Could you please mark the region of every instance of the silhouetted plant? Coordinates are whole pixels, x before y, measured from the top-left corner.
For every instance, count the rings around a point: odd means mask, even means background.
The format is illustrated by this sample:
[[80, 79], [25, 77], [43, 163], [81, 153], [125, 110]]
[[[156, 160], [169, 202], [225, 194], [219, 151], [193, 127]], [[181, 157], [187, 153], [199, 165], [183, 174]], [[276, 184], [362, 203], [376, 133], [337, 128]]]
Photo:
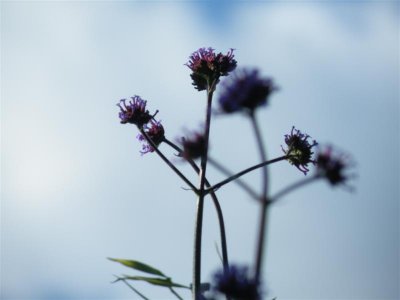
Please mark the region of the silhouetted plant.
[[[222, 294], [226, 299], [247, 300], [259, 300], [265, 297], [261, 288], [263, 259], [265, 255], [265, 237], [269, 207], [291, 191], [319, 179], [326, 179], [332, 186], [345, 185], [352, 176], [347, 173], [348, 167], [352, 165], [349, 156], [339, 153], [331, 146], [320, 148], [315, 140], [309, 141], [311, 137], [293, 126], [290, 132], [284, 136], [285, 146], [281, 146], [284, 155], [268, 161], [257, 116], [257, 110], [269, 103], [271, 95], [279, 90], [272, 78], [261, 76], [259, 69], [236, 69], [237, 65], [232, 48], [225, 54], [217, 53], [211, 48], [200, 48], [191, 55], [186, 65], [191, 71], [192, 85], [199, 91], [206, 91], [206, 103], [204, 127], [188, 136], [179, 138], [178, 145], [166, 138], [164, 127], [155, 118], [158, 111], [151, 115], [146, 108], [147, 102], [135, 94], [128, 103], [123, 99], [117, 104], [120, 108], [119, 117], [122, 124], [135, 124], [139, 131], [138, 140], [143, 143], [141, 153], [145, 154], [155, 152], [187, 185], [197, 198], [197, 211], [195, 223], [193, 256], [194, 258], [192, 283], [187, 285], [175, 283], [172, 279], [157, 269], [148, 265], [134, 260], [118, 259], [109, 258], [123, 265], [152, 276], [120, 276], [115, 280], [125, 282], [141, 299], [149, 299], [137, 290], [130, 282], [135, 281], [143, 281], [161, 287], [168, 288], [175, 297], [183, 299], [175, 289], [190, 289], [194, 300], [207, 299], [218, 299]], [[260, 163], [234, 174], [220, 163], [208, 157], [209, 142], [213, 95], [220, 82], [222, 76], [228, 77], [221, 85], [221, 91], [218, 101], [219, 105], [218, 114], [242, 113], [250, 121], [255, 137], [255, 142], [260, 158]], [[235, 182], [247, 192], [251, 198], [259, 202], [260, 209], [256, 253], [252, 264], [240, 267], [229, 263], [224, 220], [221, 208], [216, 194], [217, 190], [231, 182]], [[222, 268], [215, 273], [212, 284], [201, 283], [201, 258], [202, 226], [204, 199], [207, 195], [211, 197], [217, 212], [221, 240], [222, 260]], [[291, 184], [274, 195], [270, 195], [268, 165], [286, 160], [307, 176]], [[159, 149], [160, 143], [165, 143], [178, 153], [176, 154], [187, 162], [199, 176], [200, 182], [196, 187]], [[257, 192], [239, 178], [257, 169], [262, 169], [262, 184], [261, 191]], [[228, 177], [220, 182], [212, 184], [206, 179], [206, 170], [209, 163]], [[315, 166], [315, 174], [309, 175], [309, 165]], [[317, 154], [315, 159], [313, 148], [317, 148]], [[196, 163], [197, 158], [200, 162]]]

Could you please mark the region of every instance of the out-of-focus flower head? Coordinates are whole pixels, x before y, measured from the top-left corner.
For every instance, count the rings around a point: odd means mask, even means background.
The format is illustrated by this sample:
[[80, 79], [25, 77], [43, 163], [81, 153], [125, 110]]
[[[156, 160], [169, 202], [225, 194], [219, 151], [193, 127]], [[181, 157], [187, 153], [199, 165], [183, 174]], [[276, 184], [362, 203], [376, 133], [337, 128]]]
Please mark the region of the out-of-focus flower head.
[[347, 169], [354, 164], [350, 159], [349, 155], [334, 150], [332, 146], [327, 146], [324, 148], [319, 150], [316, 160], [317, 170], [317, 175], [321, 177], [326, 178], [331, 185], [335, 186], [341, 184], [345, 185], [349, 178], [355, 176], [353, 175], [345, 174]]
[[278, 89], [271, 78], [267, 78], [261, 77], [257, 69], [247, 70], [249, 69], [242, 69], [234, 72], [231, 77], [226, 80], [222, 83], [222, 89], [219, 98], [220, 110], [226, 113], [231, 113], [239, 111], [247, 111], [251, 113], [258, 107], [267, 104], [270, 95]]
[[192, 54], [189, 58], [189, 62], [184, 65], [188, 66], [192, 71], [191, 78], [196, 89], [200, 91], [205, 90], [215, 81], [215, 85], [219, 80], [220, 76], [225, 76], [236, 68], [237, 63], [234, 58], [233, 49], [230, 49], [227, 54], [218, 53], [218, 54], [215, 53], [213, 48], [200, 48]]
[[318, 144], [314, 139], [311, 143], [307, 139], [311, 138], [308, 134], [304, 134], [293, 126], [290, 134], [285, 134], [285, 142], [287, 146], [287, 149], [285, 149], [281, 146], [284, 153], [288, 156], [287, 160], [298, 169], [306, 175], [309, 170], [308, 167], [308, 163], [315, 163], [311, 156], [313, 155], [312, 148]]
[[201, 157], [207, 150], [206, 140], [203, 134], [201, 133], [196, 132], [192, 134], [187, 138], [183, 138], [181, 139], [181, 143], [183, 148], [182, 157], [186, 158], [187, 159], [196, 159]]
[[[150, 127], [149, 124], [145, 125], [144, 130], [148, 136], [153, 142], [157, 147], [164, 141], [165, 137], [165, 131], [160, 121], [151, 120], [150, 123]], [[149, 143], [144, 135], [140, 133], [137, 137], [139, 141], [143, 142], [141, 154], [143, 155], [144, 154], [155, 151], [154, 147]]]
[[259, 300], [260, 298], [259, 284], [253, 279], [249, 277], [248, 267], [242, 267], [231, 265], [227, 271], [220, 271], [215, 274], [214, 279], [215, 290], [233, 299], [238, 300]]
[[140, 128], [151, 120], [153, 116], [150, 115], [148, 110], [146, 110], [146, 105], [147, 101], [143, 100], [140, 96], [134, 95], [131, 99], [127, 105], [126, 99], [121, 99], [117, 105], [120, 108], [119, 117], [121, 120], [120, 122], [123, 124], [129, 123], [137, 125]]

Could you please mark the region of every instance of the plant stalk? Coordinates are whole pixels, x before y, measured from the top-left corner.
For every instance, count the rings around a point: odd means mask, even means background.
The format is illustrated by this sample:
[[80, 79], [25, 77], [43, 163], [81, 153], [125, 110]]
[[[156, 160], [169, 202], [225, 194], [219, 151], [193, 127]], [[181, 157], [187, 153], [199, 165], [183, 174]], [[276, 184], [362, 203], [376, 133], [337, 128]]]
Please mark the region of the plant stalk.
[[160, 157], [176, 174], [187, 184], [188, 184], [191, 189], [197, 194], [198, 194], [198, 190], [197, 189], [186, 177], [186, 176], [181, 173], [163, 154], [154, 143], [142, 127], [139, 130], [146, 139], [147, 142], [153, 147], [155, 151]]
[[[268, 202], [267, 198], [268, 186], [268, 175], [266, 165], [262, 169], [262, 191], [260, 199], [261, 205], [258, 238], [255, 267], [255, 281], [258, 282], [260, 281], [261, 271], [263, 262], [266, 230], [268, 217]], [[261, 161], [263, 162], [267, 161], [264, 146], [260, 129], [258, 124], [253, 110], [250, 114], [252, 125], [255, 133], [257, 144], [259, 150]]]
[[269, 204], [273, 204], [277, 202], [281, 197], [291, 192], [292, 191], [305, 185], [312, 182], [313, 181], [318, 179], [322, 177], [319, 176], [317, 175], [313, 175], [315, 176], [308, 177], [301, 180], [297, 181], [283, 189], [277, 193], [269, 199]]
[[[287, 155], [285, 155], [274, 159], [257, 164], [233, 175], [229, 175], [232, 174], [224, 167], [215, 161], [210, 159], [210, 163], [214, 165], [215, 167], [228, 176], [231, 176], [224, 180], [214, 185], [206, 190], [206, 193], [208, 193], [219, 188], [228, 183], [232, 181], [236, 180], [240, 177], [252, 171], [264, 166], [284, 160], [288, 159], [290, 157]], [[243, 188], [253, 197], [255, 197], [259, 200], [259, 196], [248, 186], [243, 182], [241, 181], [237, 181], [241, 186]]]
[[[223, 215], [221, 207], [218, 199], [214, 191], [212, 190], [209, 192], [212, 198], [216, 210], [219, 223], [221, 243], [222, 257], [223, 266], [225, 271], [228, 271], [229, 265], [228, 254], [227, 247], [226, 234]], [[182, 156], [183, 150], [177, 146], [177, 145], [165, 138], [164, 141], [175, 150]], [[200, 174], [200, 169], [197, 165], [193, 160], [189, 158], [185, 159], [191, 166], [197, 174]], [[210, 190], [211, 185], [205, 177], [205, 186]]]
[[201, 158], [199, 178], [200, 176], [199, 190], [198, 188], [199, 194], [197, 204], [197, 208], [195, 222], [194, 252], [193, 261], [193, 300], [201, 300], [201, 292], [200, 288], [201, 284], [201, 251], [202, 229], [203, 221], [204, 199], [205, 195], [204, 191], [205, 187], [206, 172], [208, 151], [208, 144], [210, 131], [211, 119], [211, 110], [212, 100], [214, 88], [214, 83], [209, 86], [207, 93], [207, 100], [206, 117], [204, 138], [206, 143], [205, 148], [205, 152]]

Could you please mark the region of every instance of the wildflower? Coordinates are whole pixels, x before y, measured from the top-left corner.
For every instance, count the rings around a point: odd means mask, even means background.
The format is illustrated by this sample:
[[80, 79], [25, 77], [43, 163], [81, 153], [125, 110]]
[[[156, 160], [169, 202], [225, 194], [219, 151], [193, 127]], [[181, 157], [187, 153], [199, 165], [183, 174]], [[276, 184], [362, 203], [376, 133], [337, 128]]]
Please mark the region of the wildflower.
[[[164, 141], [165, 136], [165, 132], [163, 126], [162, 126], [160, 121], [156, 121], [152, 120], [151, 119], [150, 126], [145, 125], [147, 126], [143, 129], [145, 131], [148, 136], [157, 147]], [[146, 137], [142, 134], [138, 134], [137, 139], [143, 143], [142, 147], [142, 151], [140, 151], [142, 155], [150, 152], [154, 152], [155, 150], [153, 146], [147, 141]]]
[[140, 96], [131, 97], [131, 101], [127, 104], [125, 99], [120, 100], [120, 102], [116, 105], [120, 107], [119, 117], [122, 124], [131, 123], [136, 125], [140, 128], [151, 120], [153, 116], [150, 115], [148, 110], [146, 110], [146, 105], [147, 101], [143, 100]]
[[229, 49], [231, 50], [225, 55], [221, 53], [216, 54], [212, 48], [201, 48], [195, 52], [189, 57], [190, 61], [184, 65], [188, 66], [192, 71], [191, 78], [196, 89], [200, 91], [205, 90], [214, 82], [217, 83], [220, 76], [225, 76], [236, 68], [237, 63], [234, 58], [233, 49]]
[[187, 159], [195, 159], [199, 158], [205, 154], [207, 146], [206, 145], [206, 140], [203, 134], [198, 133], [194, 133], [189, 139], [183, 138], [182, 137], [182, 141], [183, 151], [182, 156]]
[[226, 113], [231, 113], [243, 110], [249, 111], [251, 113], [259, 106], [267, 104], [267, 100], [271, 93], [277, 90], [271, 78], [261, 78], [257, 69], [249, 70], [243, 69], [239, 71], [236, 71], [230, 79], [224, 82], [222, 87], [223, 89], [219, 98], [219, 102], [221, 110]]
[[317, 169], [317, 175], [326, 178], [330, 183], [330, 184], [334, 186], [340, 184], [345, 184], [350, 177], [344, 173], [346, 169], [350, 166], [349, 160], [347, 155], [338, 152], [334, 153], [332, 148], [333, 147], [329, 146], [324, 149], [319, 151], [316, 161]]
[[307, 134], [304, 134], [293, 126], [290, 134], [285, 134], [285, 142], [287, 146], [287, 149], [285, 149], [281, 146], [283, 152], [288, 156], [287, 160], [298, 169], [306, 175], [309, 170], [307, 166], [309, 162], [310, 163], [315, 163], [312, 159], [313, 153], [311, 149], [318, 144], [315, 140], [311, 143], [307, 140], [311, 137]]
[[239, 267], [234, 265], [229, 267], [229, 269], [227, 272], [223, 271], [217, 272], [214, 277], [215, 285], [215, 290], [223, 294], [236, 300], [256, 300], [260, 299], [259, 290], [259, 284], [253, 279], [249, 278], [248, 271], [248, 267]]

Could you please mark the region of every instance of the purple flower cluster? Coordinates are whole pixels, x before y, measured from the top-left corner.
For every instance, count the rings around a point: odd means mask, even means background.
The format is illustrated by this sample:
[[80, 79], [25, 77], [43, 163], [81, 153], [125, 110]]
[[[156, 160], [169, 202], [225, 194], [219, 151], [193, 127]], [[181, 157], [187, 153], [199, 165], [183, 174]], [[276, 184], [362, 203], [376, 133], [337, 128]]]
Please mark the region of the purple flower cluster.
[[307, 134], [304, 134], [293, 126], [290, 134], [285, 134], [285, 142], [287, 146], [287, 149], [285, 149], [281, 146], [283, 152], [288, 156], [287, 160], [298, 169], [306, 175], [309, 170], [308, 167], [308, 163], [314, 163], [312, 156], [313, 155], [312, 148], [318, 144], [315, 140], [310, 143], [308, 140], [311, 137]]
[[237, 63], [234, 58], [233, 49], [230, 49], [227, 54], [218, 53], [218, 54], [215, 53], [213, 48], [200, 48], [192, 54], [189, 58], [189, 62], [184, 65], [188, 66], [192, 71], [191, 78], [196, 89], [200, 91], [205, 90], [214, 82], [218, 82], [220, 76], [225, 76], [236, 68]]
[[182, 156], [187, 159], [196, 159], [201, 157], [205, 153], [207, 149], [206, 144], [206, 140], [203, 134], [198, 133], [194, 133], [190, 138], [182, 138], [181, 145], [182, 143], [183, 151]]
[[[163, 127], [161, 124], [161, 122], [152, 120], [150, 122], [150, 126], [146, 125], [143, 130], [144, 130], [147, 135], [151, 140], [154, 144], [154, 145], [158, 147], [163, 141], [165, 137], [165, 132]], [[137, 139], [142, 142], [143, 142], [142, 149], [141, 153], [144, 154], [155, 151], [154, 147], [147, 141], [146, 137], [142, 134], [138, 134]]]
[[319, 150], [316, 161], [317, 169], [317, 174], [322, 177], [326, 178], [330, 184], [334, 186], [340, 184], [344, 184], [349, 178], [349, 176], [345, 174], [345, 170], [349, 167], [349, 157], [342, 153], [334, 152], [331, 146], [327, 146], [324, 150]]
[[121, 120], [120, 122], [123, 124], [129, 123], [137, 125], [140, 128], [147, 123], [153, 118], [146, 109], [146, 105], [147, 101], [143, 100], [140, 96], [134, 95], [131, 99], [127, 105], [126, 99], [121, 99], [117, 105], [120, 108], [119, 117]]
[[259, 284], [253, 279], [249, 277], [248, 267], [239, 267], [232, 264], [227, 272], [223, 271], [223, 270], [216, 273], [214, 277], [215, 290], [223, 294], [236, 300], [259, 300], [260, 298]]
[[257, 107], [267, 104], [268, 99], [272, 92], [276, 91], [277, 87], [273, 83], [272, 79], [260, 77], [259, 71], [255, 69], [251, 70], [242, 69], [233, 73], [231, 78], [224, 82], [222, 86], [222, 90], [219, 99], [220, 109], [226, 113], [231, 113], [244, 110], [252, 113]]
[[[120, 121], [123, 124], [129, 123], [137, 126], [139, 130], [143, 130], [157, 147], [165, 138], [164, 134], [165, 132], [163, 127], [160, 122], [155, 120], [154, 118], [158, 111], [151, 116], [149, 112], [146, 108], [147, 101], [143, 100], [140, 96], [134, 95], [128, 103], [126, 103], [126, 99], [122, 99], [117, 105], [120, 109], [119, 115]], [[138, 134], [137, 139], [143, 143], [141, 153], [143, 154], [155, 151], [154, 147], [148, 142], [146, 138], [143, 134]]]

